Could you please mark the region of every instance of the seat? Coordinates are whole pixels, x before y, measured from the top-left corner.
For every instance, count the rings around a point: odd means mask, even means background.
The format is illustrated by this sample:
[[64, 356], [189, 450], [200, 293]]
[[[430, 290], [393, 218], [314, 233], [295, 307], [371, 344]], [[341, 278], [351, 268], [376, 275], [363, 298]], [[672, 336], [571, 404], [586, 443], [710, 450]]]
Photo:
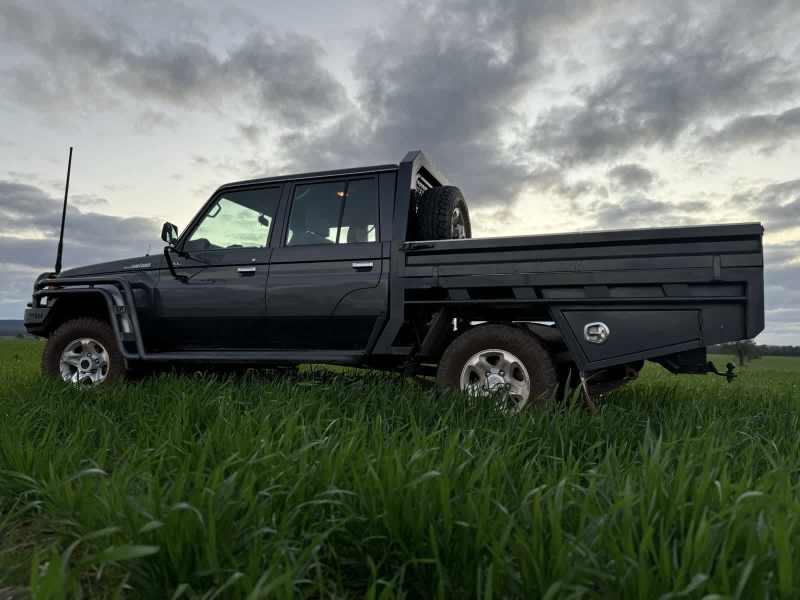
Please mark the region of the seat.
[[348, 230], [347, 237], [347, 243], [361, 243], [369, 241], [368, 238], [368, 234], [366, 225], [351, 225]]
[[297, 213], [292, 216], [293, 224], [299, 229], [294, 232], [288, 245], [300, 245], [331, 244], [335, 242], [327, 238], [331, 227], [330, 216], [310, 205], [301, 205], [301, 210], [295, 209]]

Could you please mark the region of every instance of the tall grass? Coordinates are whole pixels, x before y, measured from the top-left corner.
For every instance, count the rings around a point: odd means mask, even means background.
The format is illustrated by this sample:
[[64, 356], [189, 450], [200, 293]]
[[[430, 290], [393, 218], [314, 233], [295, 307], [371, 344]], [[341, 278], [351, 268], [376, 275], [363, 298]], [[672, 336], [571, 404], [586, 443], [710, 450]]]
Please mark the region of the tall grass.
[[38, 377], [39, 344], [3, 341], [0, 352], [0, 587], [28, 587], [33, 598], [100, 597], [173, 597], [560, 598], [797, 597], [800, 593], [800, 493], [800, 370], [756, 360], [733, 385], [712, 377], [676, 377], [649, 367], [641, 381], [612, 395], [595, 415], [576, 407], [558, 406], [509, 419], [488, 406], [466, 407], [461, 397], [401, 378], [371, 373], [310, 370], [293, 380], [260, 374], [228, 379], [163, 376], [84, 393]]

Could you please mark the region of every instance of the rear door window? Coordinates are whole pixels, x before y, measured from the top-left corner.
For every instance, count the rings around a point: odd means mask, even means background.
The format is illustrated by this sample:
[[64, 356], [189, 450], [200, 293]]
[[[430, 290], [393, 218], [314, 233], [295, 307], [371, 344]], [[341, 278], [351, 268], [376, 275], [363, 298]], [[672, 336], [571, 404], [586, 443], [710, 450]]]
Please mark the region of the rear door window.
[[290, 220], [286, 246], [322, 244], [339, 244], [373, 242], [377, 241], [378, 213], [378, 197], [377, 180], [372, 178], [345, 181], [325, 182], [297, 185], [294, 190]]
[[287, 245], [293, 246], [297, 245], [336, 244], [346, 186], [346, 182], [340, 181], [297, 185], [294, 190], [289, 229], [287, 239]]
[[350, 181], [346, 190], [344, 208], [339, 232], [338, 243], [354, 243], [373, 242], [377, 241], [378, 213], [378, 200], [377, 179], [371, 178]]

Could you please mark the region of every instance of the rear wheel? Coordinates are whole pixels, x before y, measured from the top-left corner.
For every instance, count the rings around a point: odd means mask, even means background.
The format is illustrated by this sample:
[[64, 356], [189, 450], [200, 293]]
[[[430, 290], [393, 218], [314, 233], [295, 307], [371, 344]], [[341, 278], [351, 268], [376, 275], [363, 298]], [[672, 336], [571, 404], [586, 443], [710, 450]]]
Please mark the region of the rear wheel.
[[499, 324], [487, 324], [471, 329], [460, 336], [445, 350], [438, 367], [437, 378], [442, 384], [461, 390], [472, 398], [479, 399], [485, 398], [494, 400], [502, 411], [515, 413], [535, 405], [541, 405], [553, 397], [558, 385], [558, 377], [550, 355], [536, 338], [520, 328]]
[[415, 238], [421, 240], [460, 239], [471, 237], [471, 224], [467, 205], [459, 188], [452, 186], [438, 186], [425, 191], [419, 201], [416, 223]]
[[125, 371], [125, 362], [118, 348], [114, 333], [109, 324], [98, 319], [90, 318], [78, 318], [64, 323], [53, 332], [48, 339], [42, 358], [42, 371], [47, 375], [59, 378], [63, 381], [85, 387], [92, 387], [124, 377]]

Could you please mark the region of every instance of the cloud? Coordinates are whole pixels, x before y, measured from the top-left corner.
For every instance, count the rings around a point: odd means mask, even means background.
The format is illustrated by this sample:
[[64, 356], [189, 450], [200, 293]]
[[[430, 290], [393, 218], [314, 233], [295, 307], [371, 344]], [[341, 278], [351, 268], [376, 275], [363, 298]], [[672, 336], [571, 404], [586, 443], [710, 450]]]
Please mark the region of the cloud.
[[765, 247], [765, 294], [766, 308], [765, 315], [768, 337], [776, 343], [797, 344], [800, 337], [800, 242], [789, 242], [781, 244], [773, 244]]
[[[60, 226], [61, 200], [53, 198], [37, 187], [0, 180], [0, 220], [4, 223], [0, 238], [0, 263], [40, 269], [50, 268], [54, 263]], [[120, 217], [93, 212], [87, 212], [73, 205], [68, 210], [65, 231], [64, 266], [76, 266], [143, 254], [151, 247], [158, 250], [162, 245], [159, 239], [159, 223], [154, 219], [139, 217]]]
[[567, 170], [555, 166], [544, 164], [532, 166], [527, 178], [527, 183], [533, 191], [541, 193], [552, 193], [572, 201], [584, 196], [593, 196], [608, 197], [608, 192], [606, 186], [587, 179], [569, 180], [567, 174]]
[[527, 159], [507, 143], [502, 134], [523, 126], [524, 118], [518, 107], [532, 86], [551, 72], [552, 66], [544, 62], [540, 45], [547, 32], [568, 30], [593, 10], [591, 2], [544, 3], [521, 0], [498, 3], [475, 0], [457, 0], [437, 3], [413, 2], [384, 30], [363, 37], [352, 72], [361, 86], [354, 109], [327, 127], [289, 133], [281, 139], [292, 169], [340, 166], [360, 161], [397, 160], [399, 152], [421, 148], [461, 186], [472, 205], [512, 204], [527, 186], [530, 169]]
[[169, 115], [164, 112], [150, 109], [145, 109], [137, 117], [135, 123], [136, 130], [142, 133], [150, 133], [158, 129], [162, 129], [175, 130], [179, 123], [177, 119]]
[[249, 124], [239, 123], [237, 125], [237, 129], [242, 138], [252, 144], [257, 144], [261, 141], [262, 137], [265, 132], [265, 129], [255, 124]]
[[[609, 193], [605, 183], [578, 175], [574, 167], [594, 163], [623, 162], [608, 173], [613, 189], [628, 194], [649, 192], [658, 184], [656, 173], [624, 157], [652, 146], [672, 147], [682, 134], [702, 127], [707, 119], [723, 117], [797, 96], [800, 77], [791, 59], [777, 51], [775, 39], [790, 39], [786, 3], [742, 3], [719, 9], [685, 3], [664, 7], [640, 2], [635, 10], [616, 4], [570, 3], [508, 2], [503, 4], [463, 1], [432, 3], [411, 3], [407, 14], [394, 20], [390, 29], [364, 37], [353, 70], [361, 91], [352, 110], [330, 124], [284, 134], [280, 141], [291, 169], [334, 167], [366, 161], [396, 160], [399, 151], [421, 147], [463, 188], [471, 206], [513, 207], [526, 192], [551, 192], [568, 199]], [[563, 61], [574, 63], [575, 39], [594, 24], [603, 23], [604, 36], [597, 43], [607, 66], [585, 84], [571, 88], [571, 99], [542, 109], [532, 115], [525, 112], [527, 93], [552, 81], [556, 66], [551, 49], [554, 43], [563, 44]]]
[[656, 178], [656, 176], [654, 172], [638, 164], [623, 164], [615, 167], [608, 171], [607, 175], [613, 186], [618, 189], [625, 192], [646, 191], [651, 188]]
[[612, 38], [608, 47], [609, 73], [598, 76], [596, 84], [574, 89], [574, 100], [550, 108], [537, 118], [530, 132], [530, 150], [545, 154], [562, 165], [573, 165], [617, 158], [636, 148], [671, 147], [684, 132], [708, 117], [721, 116], [795, 97], [800, 84], [795, 60], [778, 53], [772, 28], [777, 32], [786, 31], [780, 24], [792, 10], [790, 4], [773, 2], [729, 5], [708, 5], [701, 9], [672, 3], [633, 18], [626, 26], [607, 32]]
[[94, 207], [107, 205], [109, 201], [105, 198], [91, 194], [70, 194], [69, 199], [69, 203], [82, 207], [88, 207], [92, 206]]
[[[249, 102], [276, 121], [292, 126], [333, 115], [346, 107], [348, 101], [342, 84], [322, 66], [323, 49], [313, 38], [292, 34], [278, 34], [266, 31], [234, 39], [224, 52], [215, 53], [201, 35], [183, 32], [161, 39], [144, 39], [136, 31], [100, 10], [82, 12], [72, 6], [40, 5], [34, 8], [22, 3], [4, 2], [0, 7], [0, 38], [20, 52], [15, 65], [3, 72], [10, 95], [18, 101], [50, 111], [77, 107], [83, 110], [99, 104], [106, 108], [122, 100], [153, 100], [183, 111], [188, 107], [215, 112], [224, 108], [232, 99]], [[146, 113], [139, 120], [140, 126], [169, 125], [169, 120]]]
[[634, 195], [615, 202], [602, 201], [593, 203], [585, 207], [585, 216], [592, 219], [600, 228], [622, 229], [626, 228], [651, 226], [656, 223], [660, 226], [675, 226], [699, 224], [707, 221], [706, 215], [710, 205], [702, 201], [670, 202], [642, 196]]
[[22, 319], [26, 302], [30, 302], [34, 279], [43, 270], [0, 262], [0, 318]]
[[764, 221], [770, 231], [780, 231], [792, 228], [800, 227], [800, 185], [800, 178], [783, 182], [769, 184], [759, 189], [753, 189], [737, 193], [732, 196], [731, 201], [734, 205], [749, 212], [759, 220]]
[[752, 145], [763, 145], [769, 150], [773, 150], [787, 141], [800, 136], [800, 106], [775, 114], [760, 114], [741, 116], [727, 122], [721, 127], [703, 138], [703, 144], [710, 148], [721, 148], [729, 150], [742, 149]]

